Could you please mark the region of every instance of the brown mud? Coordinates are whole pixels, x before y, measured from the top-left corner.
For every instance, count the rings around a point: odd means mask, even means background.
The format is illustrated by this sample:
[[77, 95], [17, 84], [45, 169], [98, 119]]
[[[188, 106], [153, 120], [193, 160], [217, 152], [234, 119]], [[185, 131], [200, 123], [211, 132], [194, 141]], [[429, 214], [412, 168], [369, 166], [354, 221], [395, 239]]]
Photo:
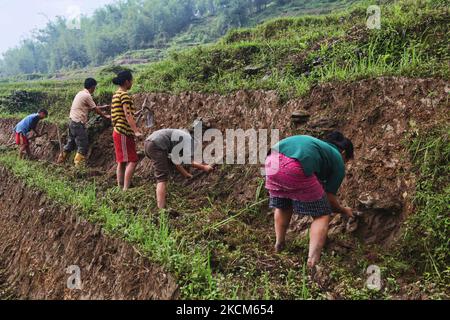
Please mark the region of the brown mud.
[[[103, 234], [100, 228], [85, 221], [79, 217], [73, 208], [66, 208], [56, 205], [41, 193], [29, 189], [4, 168], [0, 168], [1, 178], [0, 193], [2, 200], [0, 204], [0, 271], [0, 282], [0, 295], [7, 297], [15, 296], [21, 299], [90, 299], [138, 300], [159, 299], [176, 299], [179, 294], [175, 279], [161, 268], [151, 263], [130, 245], [121, 240]], [[66, 272], [69, 266], [79, 266], [81, 273], [81, 290], [68, 289], [67, 282], [71, 274]], [[1, 292], [1, 287], [5, 287], [4, 293]]]

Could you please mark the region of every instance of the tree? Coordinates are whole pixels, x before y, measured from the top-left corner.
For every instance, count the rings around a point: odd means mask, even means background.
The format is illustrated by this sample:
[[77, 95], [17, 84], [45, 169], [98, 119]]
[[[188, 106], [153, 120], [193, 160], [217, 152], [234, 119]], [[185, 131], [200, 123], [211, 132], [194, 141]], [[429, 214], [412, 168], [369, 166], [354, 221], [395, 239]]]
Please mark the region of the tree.
[[[71, 68], [84, 67], [91, 64], [100, 65], [112, 58], [127, 51], [150, 48], [156, 46], [166, 46], [167, 42], [181, 32], [188, 29], [198, 18], [212, 15], [216, 17], [217, 27], [208, 31], [210, 37], [217, 37], [223, 34], [232, 27], [240, 27], [247, 24], [251, 14], [265, 9], [272, 0], [123, 0], [105, 6], [95, 11], [91, 17], [81, 17], [81, 30], [75, 30], [68, 27], [66, 19], [59, 17], [47, 25], [17, 47], [7, 51], [0, 61], [0, 73], [10, 75], [22, 73], [47, 72], [55, 72], [63, 68]], [[276, 0], [276, 4], [285, 4], [291, 0]]]

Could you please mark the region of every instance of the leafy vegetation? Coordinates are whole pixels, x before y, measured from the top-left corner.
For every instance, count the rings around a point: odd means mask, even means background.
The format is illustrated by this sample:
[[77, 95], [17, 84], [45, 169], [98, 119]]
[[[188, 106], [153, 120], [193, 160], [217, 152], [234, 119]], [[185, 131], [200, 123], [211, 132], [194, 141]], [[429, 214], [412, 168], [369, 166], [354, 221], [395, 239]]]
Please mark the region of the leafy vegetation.
[[[219, 208], [209, 202], [204, 202], [199, 210], [183, 200], [187, 198], [186, 190], [175, 187], [170, 193], [179, 200], [175, 209], [184, 211], [183, 221], [174, 221], [170, 211], [155, 211], [155, 196], [144, 187], [136, 188], [125, 194], [116, 188], [103, 187], [102, 182], [91, 179], [61, 167], [18, 159], [16, 155], [3, 151], [0, 155], [0, 164], [8, 169], [30, 187], [39, 189], [58, 204], [74, 208], [90, 222], [101, 225], [106, 232], [137, 245], [140, 251], [152, 260], [162, 265], [177, 276], [183, 298], [194, 299], [268, 299], [273, 298], [310, 299], [315, 291], [307, 279], [305, 265], [302, 272], [297, 272], [293, 266], [271, 273], [262, 271], [257, 260], [245, 256], [244, 250], [248, 250], [247, 246], [255, 247], [255, 242], [247, 242], [242, 246], [230, 251], [227, 245], [219, 237], [215, 240], [210, 238], [213, 233], [219, 234], [230, 226], [230, 220], [209, 229], [215, 229], [205, 238], [204, 229], [198, 226], [205, 224], [205, 215]], [[260, 203], [252, 205], [242, 210], [241, 215], [255, 215], [262, 200], [258, 199]], [[235, 220], [235, 228], [239, 229], [245, 227], [245, 223]], [[220, 214], [220, 220], [229, 213], [227, 208], [223, 207]], [[263, 254], [262, 248], [254, 248], [259, 256]], [[286, 263], [290, 259], [284, 258], [282, 263]], [[135, 198], [143, 199], [137, 204]], [[180, 228], [181, 224], [190, 228]], [[236, 267], [238, 260], [240, 265]]]
[[43, 29], [37, 31], [35, 36], [22, 42], [21, 45], [6, 52], [0, 64], [0, 75], [7, 76], [27, 73], [29, 80], [40, 77], [42, 73], [52, 73], [63, 69], [70, 70], [77, 69], [91, 65], [101, 65], [121, 55], [118, 60], [124, 63], [134, 59], [153, 60], [164, 55], [165, 48], [170, 47], [176, 48], [214, 41], [232, 27], [247, 26], [266, 18], [278, 14], [283, 10], [291, 14], [299, 13], [326, 6], [330, 7], [347, 2], [334, 0], [251, 0], [127, 0], [114, 3], [99, 9], [90, 17], [83, 17], [78, 25], [63, 18], [51, 22]]
[[[81, 189], [69, 181], [61, 172], [58, 176], [53, 168], [49, 169], [41, 165], [21, 160], [12, 155], [1, 155], [0, 160], [1, 164], [11, 169], [14, 174], [25, 181], [28, 186], [42, 189], [49, 197], [62, 205], [78, 209], [91, 222], [101, 224], [107, 232], [120, 236], [131, 242], [139, 244], [141, 250], [148, 255], [155, 261], [159, 262], [177, 275], [183, 289], [189, 290], [189, 296], [196, 297], [212, 298], [212, 277], [207, 250], [189, 245], [175, 232], [171, 231], [168, 222], [167, 213], [163, 211], [156, 217], [149, 216], [145, 214], [136, 215], [125, 208], [113, 210], [110, 204], [117, 195], [118, 190], [111, 190], [102, 198], [98, 196], [95, 183], [85, 183]], [[154, 224], [155, 217], [158, 222]]]
[[[216, 44], [200, 46], [187, 50], [173, 50], [165, 60], [144, 65], [131, 67], [136, 76], [134, 92], [164, 92], [177, 93], [188, 90], [202, 92], [226, 93], [243, 89], [256, 89], [275, 90], [285, 99], [306, 94], [312, 86], [318, 83], [332, 81], [350, 81], [362, 78], [391, 75], [400, 75], [412, 77], [449, 77], [449, 56], [448, 43], [449, 31], [445, 23], [449, 15], [440, 1], [430, 0], [417, 2], [402, 0], [382, 6], [382, 29], [369, 31], [365, 26], [367, 2], [360, 3], [348, 9], [325, 15], [275, 19], [254, 28], [232, 30]], [[114, 72], [123, 67], [110, 65], [102, 68], [75, 72], [60, 80], [8, 81], [0, 83], [0, 112], [7, 112], [9, 103], [17, 91], [29, 91], [38, 92], [47, 98], [39, 101], [51, 110], [51, 119], [60, 122], [65, 121], [72, 98], [82, 86], [82, 77], [95, 74], [100, 83], [96, 96], [97, 103], [108, 103], [115, 89], [111, 82]], [[25, 105], [29, 110], [35, 106]]]
[[[176, 93], [187, 90], [203, 92], [226, 93], [243, 89], [258, 89], [275, 90], [285, 99], [306, 94], [317, 83], [333, 81], [350, 81], [362, 78], [391, 75], [449, 78], [448, 15], [444, 0], [409, 1], [401, 0], [382, 4], [382, 29], [369, 31], [365, 26], [367, 1], [345, 10], [325, 15], [275, 19], [253, 28], [237, 29], [229, 32], [217, 43], [184, 50], [172, 50], [164, 60], [132, 68], [136, 76], [134, 92], [165, 92]], [[210, 190], [205, 198], [193, 203], [188, 192], [174, 183], [170, 191], [175, 211], [183, 212], [182, 218], [174, 219], [169, 212], [154, 213], [155, 196], [143, 185], [125, 195], [94, 180], [80, 181], [61, 169], [18, 160], [10, 154], [1, 154], [0, 162], [34, 187], [41, 188], [55, 200], [80, 208], [89, 220], [101, 224], [106, 230], [138, 245], [143, 252], [178, 276], [184, 298], [327, 298], [322, 290], [309, 282], [301, 259], [307, 252], [307, 239], [294, 240], [289, 256], [282, 256], [276, 261], [266, 253], [273, 243], [267, 233], [272, 223], [259, 214], [267, 201], [258, 191], [254, 201], [243, 208], [236, 208], [232, 202], [217, 201], [221, 190]], [[422, 276], [415, 289], [427, 292], [433, 287], [431, 297], [444, 298], [450, 278], [448, 249], [449, 245], [449, 156], [448, 126], [436, 126], [434, 130], [419, 131], [407, 138], [411, 157], [416, 166], [417, 182], [415, 199], [416, 213], [407, 220], [402, 240], [397, 248], [387, 255], [383, 248], [358, 246], [349, 258], [325, 254], [324, 264], [330, 266], [332, 281], [340, 284], [335, 290], [342, 297], [356, 299], [384, 299], [409, 295], [399, 282], [406, 277]], [[66, 121], [71, 100], [81, 86], [81, 77], [88, 73], [96, 73], [100, 83], [96, 98], [99, 103], [108, 102], [114, 89], [111, 83], [112, 74], [122, 67], [112, 64], [101, 68], [74, 71], [67, 79], [6, 81], [0, 83], [0, 113], [11, 115], [27, 112], [39, 106], [50, 107], [52, 121]], [[368, 252], [376, 257], [384, 275], [385, 285], [381, 293], [365, 289], [365, 276], [362, 272], [372, 261], [366, 257]], [[152, 48], [125, 53], [118, 58], [147, 58], [147, 50], [160, 50]], [[172, 41], [182, 44], [198, 40], [179, 34]], [[258, 19], [273, 6], [277, 11], [282, 7], [269, 3], [267, 9], [258, 13]], [[418, 272], [411, 276], [411, 269]]]
[[337, 80], [349, 81], [361, 78], [384, 75], [402, 75], [414, 77], [425, 76], [449, 77], [449, 53], [447, 40], [449, 33], [444, 21], [448, 18], [448, 12], [434, 1], [413, 2], [409, 1], [400, 1], [382, 7], [382, 29], [368, 30], [366, 26], [366, 3], [354, 6], [350, 9], [329, 15], [278, 19], [266, 23], [252, 29], [243, 29], [231, 31], [217, 44], [180, 52], [173, 52], [167, 60], [151, 64], [140, 73], [137, 82], [147, 91], [163, 91], [178, 92], [188, 90], [225, 93], [241, 89], [257, 89], [276, 90], [281, 94], [289, 97], [303, 95], [316, 83]]
[[444, 286], [450, 282], [450, 258], [449, 251], [450, 241], [449, 237], [450, 231], [450, 218], [448, 214], [450, 210], [450, 166], [450, 155], [449, 126], [434, 129], [432, 132], [418, 132], [410, 146], [410, 152], [418, 171], [419, 177], [416, 188], [415, 203], [418, 208], [417, 212], [410, 217], [404, 234], [402, 253], [405, 259], [414, 263], [414, 267], [424, 274], [426, 278]]

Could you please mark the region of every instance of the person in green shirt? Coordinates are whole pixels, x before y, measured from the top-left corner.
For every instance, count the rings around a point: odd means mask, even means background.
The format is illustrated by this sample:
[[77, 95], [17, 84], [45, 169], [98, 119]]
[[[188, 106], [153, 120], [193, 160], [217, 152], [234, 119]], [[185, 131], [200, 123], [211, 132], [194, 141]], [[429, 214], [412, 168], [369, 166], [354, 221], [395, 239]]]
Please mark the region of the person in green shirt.
[[324, 141], [310, 136], [302, 135], [286, 138], [274, 146], [266, 160], [266, 188], [270, 194], [270, 207], [275, 209], [276, 252], [281, 252], [285, 246], [285, 238], [293, 213], [313, 217], [310, 233], [310, 243], [308, 265], [311, 269], [319, 262], [322, 250], [326, 240], [332, 211], [353, 217], [352, 209], [341, 205], [337, 198], [337, 194], [345, 176], [345, 163], [354, 157], [354, 148], [352, 142], [341, 133], [336, 131], [329, 134]]

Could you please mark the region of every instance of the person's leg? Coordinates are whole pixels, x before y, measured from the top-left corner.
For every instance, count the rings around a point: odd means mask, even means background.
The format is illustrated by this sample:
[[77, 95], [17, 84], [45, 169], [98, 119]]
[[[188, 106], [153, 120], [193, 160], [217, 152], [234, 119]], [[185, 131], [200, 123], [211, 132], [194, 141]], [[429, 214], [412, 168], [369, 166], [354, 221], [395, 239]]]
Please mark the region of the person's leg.
[[61, 164], [65, 162], [70, 154], [72, 152], [76, 149], [77, 145], [75, 140], [76, 136], [74, 132], [74, 128], [72, 123], [70, 123], [69, 126], [69, 134], [67, 143], [64, 145], [63, 150], [60, 154], [58, 158], [57, 163]]
[[166, 202], [167, 186], [167, 182], [159, 182], [158, 181], [156, 190], [157, 200], [157, 204], [159, 209], [165, 209], [166, 207]]
[[87, 131], [83, 125], [79, 124], [78, 123], [75, 130], [75, 141], [77, 148], [77, 154], [75, 158], [75, 164], [77, 167], [81, 167], [85, 165], [87, 155], [89, 150], [89, 146], [88, 137]]
[[27, 137], [25, 135], [21, 134], [19, 137], [20, 149], [20, 153], [19, 155], [20, 159], [25, 159], [28, 155], [28, 158], [30, 158], [31, 152]]
[[119, 188], [123, 189], [124, 187], [124, 179], [125, 175], [126, 163], [118, 163], [117, 166], [117, 183]]
[[32, 155], [31, 151], [30, 146], [28, 143], [26, 146], [25, 144], [25, 153], [28, 158], [28, 159], [32, 159]]
[[289, 227], [293, 212], [292, 208], [282, 209], [276, 208], [274, 217], [275, 223], [276, 240], [275, 251], [280, 252], [284, 249], [285, 245], [285, 240], [287, 231]]
[[26, 145], [22, 144], [21, 144], [19, 148], [19, 157], [20, 159], [24, 159], [27, 153], [26, 149], [27, 147]]
[[321, 253], [326, 241], [329, 227], [330, 219], [330, 215], [315, 218], [311, 226], [310, 233], [310, 243], [309, 250], [308, 267], [312, 268], [320, 261]]
[[126, 166], [124, 182], [124, 189], [122, 190], [126, 191], [130, 188], [132, 180], [135, 171], [136, 165], [137, 167], [137, 162], [131, 162], [126, 165]]

